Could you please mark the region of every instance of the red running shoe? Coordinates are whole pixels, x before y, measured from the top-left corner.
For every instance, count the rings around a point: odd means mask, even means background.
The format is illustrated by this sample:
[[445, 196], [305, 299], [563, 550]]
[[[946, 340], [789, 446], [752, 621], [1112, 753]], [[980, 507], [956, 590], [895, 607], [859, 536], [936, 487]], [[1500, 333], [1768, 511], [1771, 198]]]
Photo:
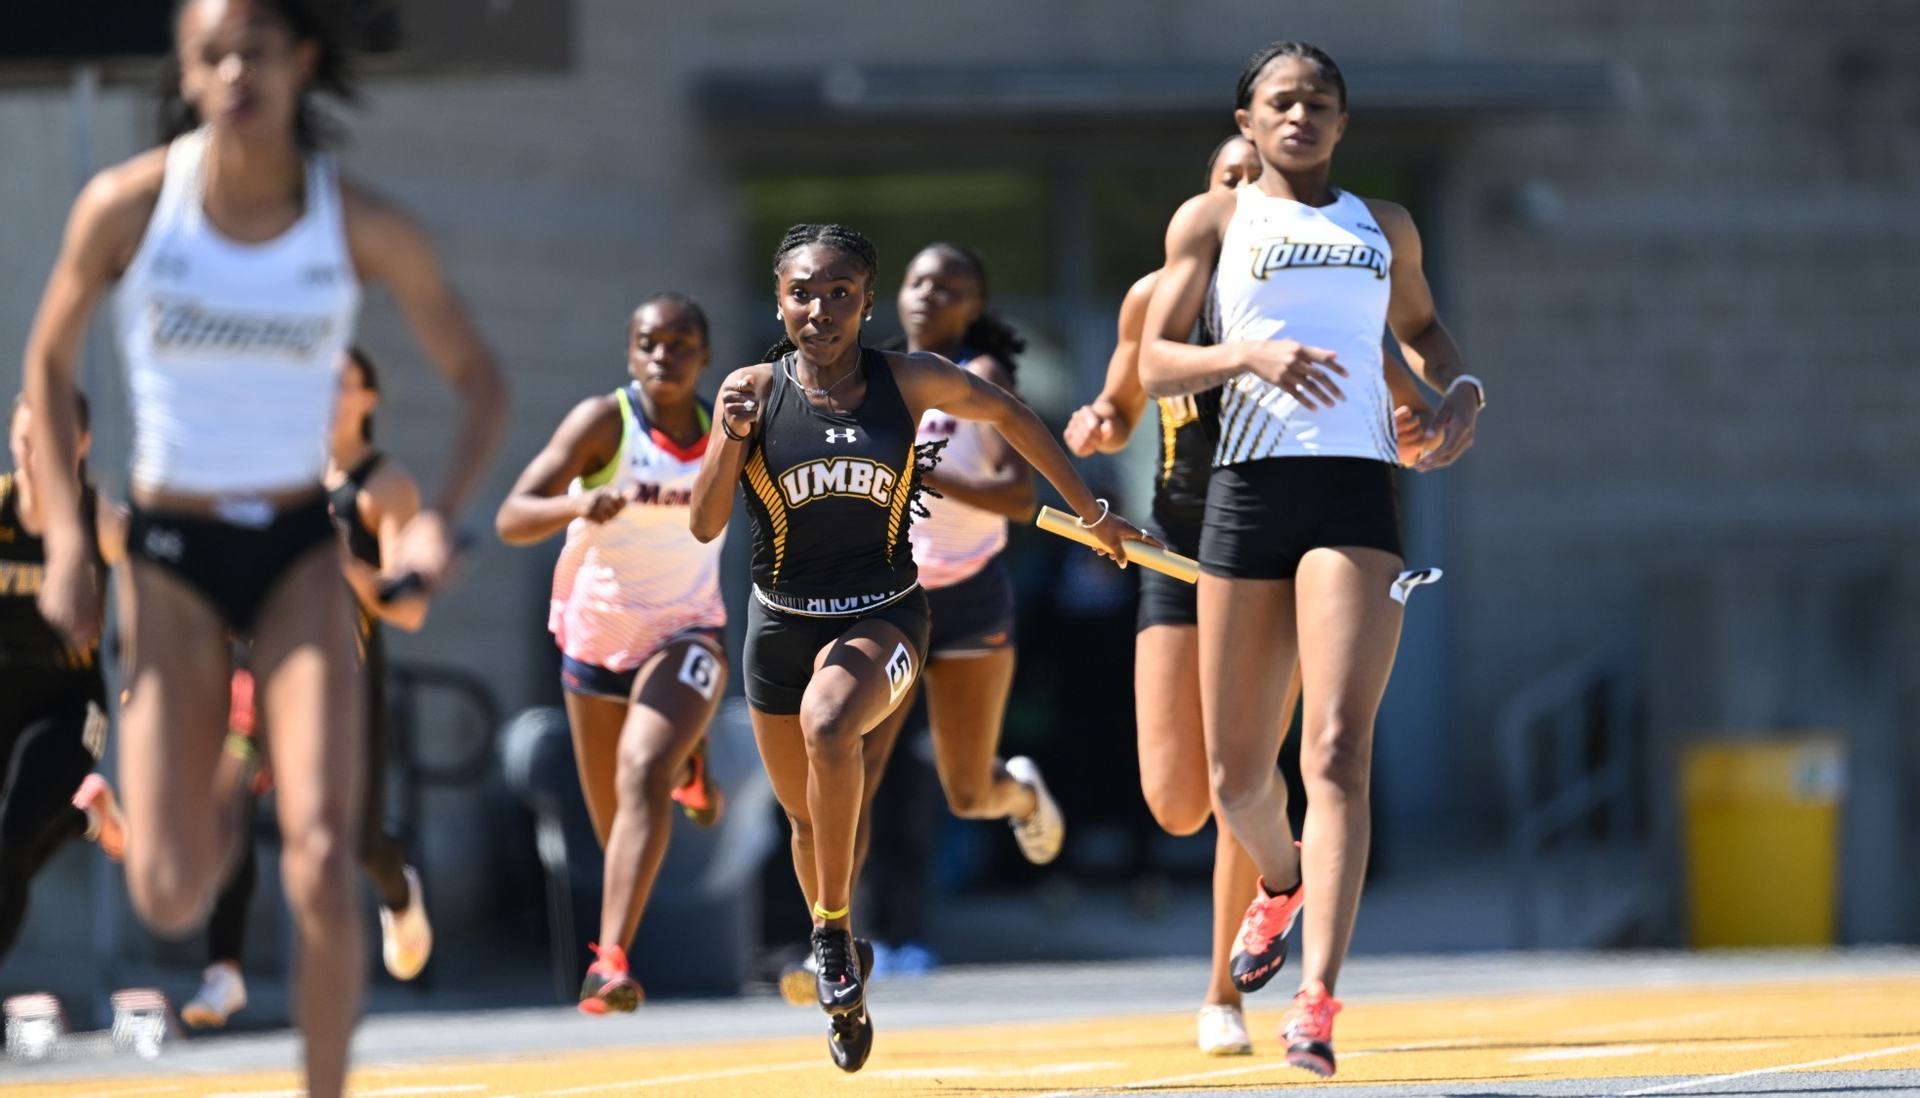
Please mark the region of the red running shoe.
[[616, 945], [602, 946], [590, 942], [589, 947], [597, 957], [587, 971], [580, 994], [578, 1009], [587, 1014], [602, 1015], [612, 1012], [633, 1012], [643, 998], [641, 988], [629, 974], [627, 959], [623, 948]]
[[1324, 1078], [1334, 1076], [1333, 1020], [1342, 1008], [1342, 1004], [1331, 996], [1321, 982], [1313, 981], [1296, 994], [1292, 1005], [1283, 1018], [1280, 1037], [1288, 1045], [1285, 1060], [1291, 1066], [1302, 1068]]
[[1283, 967], [1287, 955], [1288, 939], [1304, 901], [1304, 883], [1298, 886], [1289, 894], [1270, 897], [1263, 878], [1258, 884], [1256, 896], [1246, 911], [1230, 962], [1230, 973], [1235, 986], [1243, 992], [1254, 992], [1265, 986]]
[[724, 798], [718, 785], [713, 782], [708, 764], [708, 741], [703, 735], [688, 758], [691, 773], [686, 783], [670, 791], [671, 799], [681, 805], [687, 817], [701, 827], [712, 827], [718, 820], [724, 804]]
[[106, 856], [116, 863], [124, 860], [126, 841], [126, 821], [109, 784], [97, 773], [89, 773], [83, 780], [72, 800], [73, 805], [84, 812], [88, 821], [87, 839], [97, 842]]

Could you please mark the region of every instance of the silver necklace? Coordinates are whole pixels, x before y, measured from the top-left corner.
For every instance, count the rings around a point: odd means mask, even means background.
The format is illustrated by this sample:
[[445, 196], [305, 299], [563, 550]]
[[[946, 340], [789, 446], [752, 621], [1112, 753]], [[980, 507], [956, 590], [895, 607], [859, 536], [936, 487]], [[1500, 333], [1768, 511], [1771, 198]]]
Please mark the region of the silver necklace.
[[858, 364], [846, 374], [825, 388], [814, 388], [804, 385], [797, 376], [797, 371], [794, 365], [790, 360], [787, 367], [791, 381], [808, 396], [823, 398], [829, 397], [833, 390], [845, 381], [859, 372]]

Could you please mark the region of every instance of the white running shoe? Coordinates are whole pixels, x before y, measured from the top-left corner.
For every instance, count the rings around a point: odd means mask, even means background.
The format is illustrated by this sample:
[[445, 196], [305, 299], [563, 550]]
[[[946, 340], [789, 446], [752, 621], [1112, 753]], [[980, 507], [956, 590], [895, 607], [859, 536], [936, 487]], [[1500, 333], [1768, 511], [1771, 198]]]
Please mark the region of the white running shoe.
[[198, 992], [180, 1011], [181, 1021], [193, 1028], [222, 1028], [231, 1016], [246, 1007], [248, 1001], [244, 981], [237, 964], [223, 961], [210, 964], [204, 971], [202, 984]]
[[403, 981], [416, 978], [431, 956], [433, 937], [417, 872], [412, 866], [406, 866], [403, 871], [409, 888], [409, 901], [405, 910], [397, 914], [382, 906], [380, 912], [385, 967], [392, 976]]
[[1037, 766], [1029, 757], [1019, 756], [1006, 761], [1005, 766], [1010, 776], [1033, 791], [1036, 801], [1035, 811], [1025, 821], [1010, 817], [1009, 821], [1023, 854], [1029, 862], [1038, 865], [1048, 864], [1058, 856], [1064, 840], [1065, 823], [1061, 811], [1049, 792]]
[[1198, 1044], [1201, 1051], [1208, 1056], [1226, 1056], [1251, 1055], [1253, 1051], [1241, 1009], [1235, 1006], [1220, 1004], [1206, 1004], [1200, 1010], [1198, 1016]]

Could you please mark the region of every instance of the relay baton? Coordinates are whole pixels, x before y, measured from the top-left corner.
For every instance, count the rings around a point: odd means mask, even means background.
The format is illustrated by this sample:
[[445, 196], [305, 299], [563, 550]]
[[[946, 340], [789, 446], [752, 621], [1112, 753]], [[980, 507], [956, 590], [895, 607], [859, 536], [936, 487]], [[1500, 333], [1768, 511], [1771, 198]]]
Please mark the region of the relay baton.
[[[1124, 546], [1128, 561], [1189, 583], [1195, 583], [1199, 575], [1198, 561], [1145, 542], [1128, 540]], [[1104, 544], [1081, 525], [1076, 517], [1043, 505], [1034, 523], [1041, 529], [1097, 549], [1105, 549]]]

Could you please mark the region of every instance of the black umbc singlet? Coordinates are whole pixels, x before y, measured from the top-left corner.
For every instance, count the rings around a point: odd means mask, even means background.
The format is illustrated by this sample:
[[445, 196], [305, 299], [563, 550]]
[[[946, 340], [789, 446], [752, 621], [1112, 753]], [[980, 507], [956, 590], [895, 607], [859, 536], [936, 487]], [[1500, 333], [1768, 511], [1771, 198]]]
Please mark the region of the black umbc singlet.
[[[18, 513], [17, 484], [13, 473], [0, 475], [0, 670], [28, 672], [84, 672], [91, 678], [98, 678], [97, 646], [84, 650], [72, 649], [39, 612], [37, 598], [45, 576], [45, 551], [42, 539], [29, 533], [21, 524]], [[104, 564], [98, 557], [98, 538], [94, 526], [96, 495], [91, 487], [84, 487], [81, 504], [95, 566], [104, 572]]]
[[773, 378], [759, 430], [742, 475], [753, 537], [752, 577], [760, 597], [780, 610], [808, 615], [835, 616], [858, 614], [900, 598], [917, 587], [917, 571], [907, 537], [920, 487], [920, 452], [916, 450], [916, 426], [883, 353], [863, 348], [860, 363], [867, 389], [860, 406], [846, 413], [815, 407], [793, 379], [793, 355], [773, 364]]

